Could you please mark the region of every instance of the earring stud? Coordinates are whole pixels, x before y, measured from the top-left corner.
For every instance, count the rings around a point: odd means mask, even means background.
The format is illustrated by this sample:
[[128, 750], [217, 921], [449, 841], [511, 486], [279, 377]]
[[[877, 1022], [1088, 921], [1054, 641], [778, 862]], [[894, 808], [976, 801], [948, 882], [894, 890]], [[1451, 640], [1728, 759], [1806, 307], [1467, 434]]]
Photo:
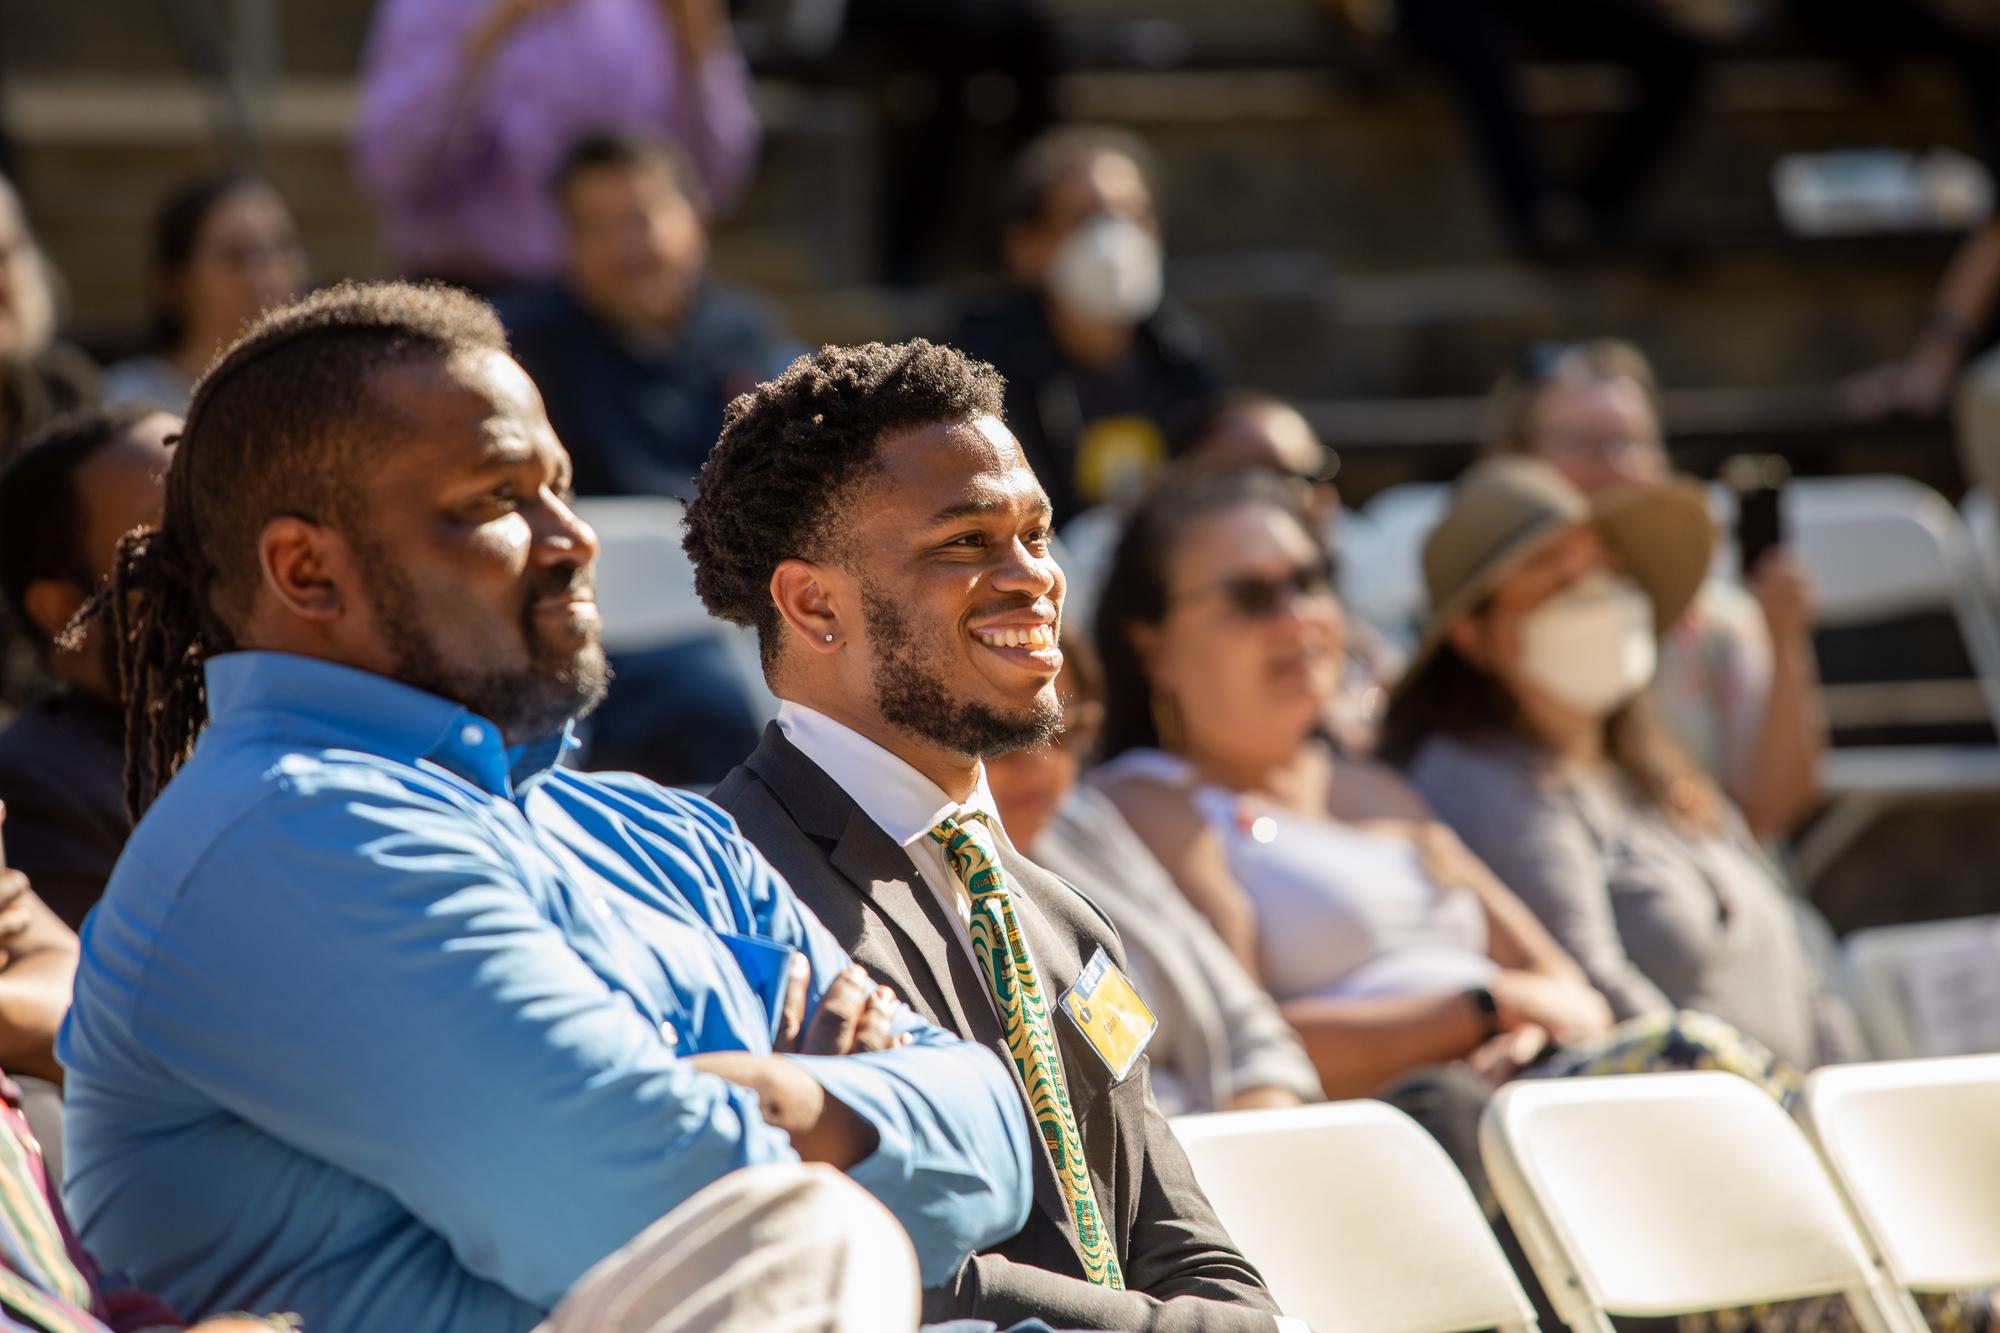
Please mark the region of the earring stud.
[[835, 639], [835, 635], [831, 633], [824, 634], [824, 641], [831, 644]]

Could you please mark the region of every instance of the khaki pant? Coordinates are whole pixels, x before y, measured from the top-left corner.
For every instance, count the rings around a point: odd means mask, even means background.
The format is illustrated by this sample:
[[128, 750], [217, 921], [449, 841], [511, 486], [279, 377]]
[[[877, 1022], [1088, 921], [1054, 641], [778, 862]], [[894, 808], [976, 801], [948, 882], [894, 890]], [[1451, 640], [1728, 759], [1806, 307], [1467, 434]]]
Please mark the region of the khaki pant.
[[784, 1164], [741, 1169], [705, 1188], [585, 1274], [536, 1333], [912, 1333], [918, 1323], [919, 1283], [915, 1251], [896, 1218], [862, 1188], [828, 1166]]

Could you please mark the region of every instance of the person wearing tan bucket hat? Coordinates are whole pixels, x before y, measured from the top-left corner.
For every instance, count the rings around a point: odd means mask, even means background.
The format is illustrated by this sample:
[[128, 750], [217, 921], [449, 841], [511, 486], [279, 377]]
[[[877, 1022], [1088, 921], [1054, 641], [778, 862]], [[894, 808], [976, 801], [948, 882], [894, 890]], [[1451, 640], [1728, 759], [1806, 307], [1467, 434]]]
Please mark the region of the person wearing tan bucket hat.
[[1504, 456], [1480, 463], [1463, 478], [1423, 554], [1432, 611], [1409, 670], [1391, 697], [1382, 747], [1472, 850], [1529, 906], [1623, 1020], [1684, 1010], [1713, 1015], [1760, 1042], [1789, 1066], [1804, 1068], [1862, 1053], [1852, 1018], [1814, 969], [1791, 904], [1731, 803], [1684, 754], [1654, 717], [1648, 693], [1659, 643], [1700, 589], [1716, 537], [1698, 483], [1676, 478], [1622, 485], [1588, 499], [1545, 462]]

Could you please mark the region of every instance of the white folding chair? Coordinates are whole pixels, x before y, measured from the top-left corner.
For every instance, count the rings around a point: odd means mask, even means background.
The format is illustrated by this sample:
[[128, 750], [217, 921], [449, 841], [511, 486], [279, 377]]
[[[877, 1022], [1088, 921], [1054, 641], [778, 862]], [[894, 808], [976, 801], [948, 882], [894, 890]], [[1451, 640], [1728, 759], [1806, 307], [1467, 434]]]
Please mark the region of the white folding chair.
[[1611, 1333], [1611, 1316], [1662, 1316], [1837, 1294], [1845, 1295], [1862, 1328], [1873, 1333], [1919, 1333], [1924, 1324], [1906, 1294], [1890, 1291], [1805, 1135], [1766, 1094], [1734, 1074], [1707, 1072], [1517, 1081], [1499, 1091], [1481, 1121], [1481, 1151], [1493, 1186], [1556, 1310], [1572, 1328]]
[[1950, 1059], [1897, 1061], [1826, 1067], [1808, 1078], [1803, 1115], [1836, 1181], [1897, 1284], [1916, 1292], [1945, 1293], [2000, 1284], [2000, 1054]]
[[[2000, 627], [1971, 536], [1957, 511], [1938, 492], [1904, 477], [1866, 476], [1801, 479], [1785, 489], [1785, 519], [1790, 541], [1815, 581], [1821, 628], [1866, 627], [1911, 614], [1941, 612], [1951, 617], [1971, 669], [1970, 679], [1828, 681], [1825, 692], [1830, 718], [1837, 732], [1844, 726], [1932, 726], [1993, 728], [2000, 723]], [[1795, 850], [1799, 881], [1810, 884], [1886, 811], [1907, 800], [2000, 790], [2000, 745], [1919, 743], [1910, 744], [1837, 746], [1827, 755], [1824, 783], [1835, 805], [1800, 841]]]
[[1478, 1328], [1536, 1330], [1535, 1316], [1466, 1183], [1434, 1139], [1400, 1111], [1380, 1102], [1356, 1101], [1298, 1108], [1182, 1116], [1172, 1122], [1203, 1189], [1232, 1237], [1260, 1271], [1281, 1308], [1321, 1333], [1437, 1333]]
[[710, 616], [694, 591], [693, 568], [681, 545], [684, 506], [678, 500], [656, 497], [598, 497], [578, 500], [573, 508], [598, 534], [599, 552], [595, 573], [604, 647], [611, 652], [638, 652], [712, 636], [727, 644], [754, 710], [767, 720], [777, 708], [765, 685], [753, 633]]
[[1844, 988], [1864, 1028], [1874, 1055], [1886, 1059], [1975, 1054], [2000, 1050], [2000, 914], [1866, 929], [1851, 934], [1842, 946]]
[[1095, 612], [1116, 546], [1123, 528], [1125, 512], [1116, 505], [1105, 504], [1090, 508], [1072, 518], [1061, 529], [1055, 551], [1057, 562], [1064, 572], [1066, 589], [1062, 617], [1066, 628], [1092, 633]]
[[1385, 489], [1361, 507], [1360, 522], [1350, 534], [1338, 535], [1342, 562], [1342, 594], [1347, 607], [1374, 626], [1398, 648], [1409, 649], [1429, 606], [1422, 568], [1422, 549], [1449, 506], [1450, 485], [1442, 483], [1408, 483]]

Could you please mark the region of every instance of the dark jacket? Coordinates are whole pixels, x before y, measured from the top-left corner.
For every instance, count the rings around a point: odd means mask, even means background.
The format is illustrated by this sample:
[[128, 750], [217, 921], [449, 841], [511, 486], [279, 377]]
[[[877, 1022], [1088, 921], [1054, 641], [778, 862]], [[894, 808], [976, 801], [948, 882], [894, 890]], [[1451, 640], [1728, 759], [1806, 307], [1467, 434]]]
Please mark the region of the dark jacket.
[[0, 830], [7, 866], [25, 872], [37, 894], [73, 929], [78, 929], [100, 895], [132, 829], [123, 801], [124, 721], [120, 709], [78, 694], [60, 694], [27, 708], [0, 735], [0, 799], [6, 803], [6, 819]]
[[1138, 326], [1131, 348], [1117, 365], [1097, 369], [1074, 363], [1056, 342], [1039, 295], [1019, 290], [965, 316], [952, 336], [953, 343], [974, 358], [993, 363], [1006, 379], [1004, 415], [1049, 496], [1059, 525], [1092, 505], [1129, 498], [1133, 482], [1168, 459], [1169, 441], [1184, 416], [1233, 380], [1233, 375], [1219, 336], [1203, 321], [1170, 298]]
[[720, 434], [725, 409], [732, 398], [779, 372], [801, 350], [765, 305], [741, 291], [704, 281], [676, 335], [655, 345], [640, 345], [606, 324], [563, 286], [526, 289], [496, 299], [515, 356], [537, 384], [551, 422], [572, 460], [578, 495], [658, 495], [691, 498], [692, 482]]
[[[1112, 1225], [1128, 1291], [1116, 1292], [1087, 1283], [1048, 1152], [1038, 1153], [1035, 1208], [1022, 1231], [994, 1251], [971, 1258], [949, 1285], [926, 1293], [925, 1319], [976, 1317], [1003, 1325], [1038, 1317], [1054, 1326], [1151, 1333], [1270, 1333], [1276, 1307], [1255, 1270], [1234, 1247], [1196, 1183], [1187, 1160], [1153, 1099], [1145, 1059], [1118, 1083], [1058, 1005], [1050, 1010], [1097, 1200]], [[849, 953], [914, 1009], [950, 1031], [992, 1047], [1014, 1068], [982, 980], [938, 903], [906, 854], [836, 783], [771, 725], [753, 755], [712, 793]], [[1101, 946], [1123, 968], [1123, 952], [1110, 922], [1072, 887], [1014, 853], [1003, 851], [1001, 864], [1046, 993], [1059, 996]]]

